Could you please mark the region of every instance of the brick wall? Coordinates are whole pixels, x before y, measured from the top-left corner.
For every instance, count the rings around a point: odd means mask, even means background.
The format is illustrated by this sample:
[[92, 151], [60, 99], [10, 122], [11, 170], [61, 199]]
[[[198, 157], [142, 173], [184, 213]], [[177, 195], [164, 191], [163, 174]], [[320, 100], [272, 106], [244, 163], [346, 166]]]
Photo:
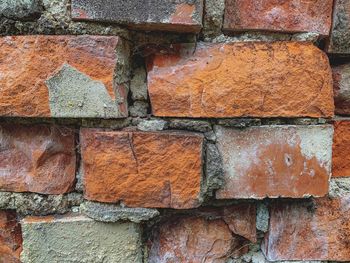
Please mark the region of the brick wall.
[[49, 263], [53, 262], [98, 263], [134, 262], [163, 263], [187, 262], [191, 263], [350, 262], [350, 0], [259, 0], [133, 0], [1, 0], [0, 9], [0, 263]]

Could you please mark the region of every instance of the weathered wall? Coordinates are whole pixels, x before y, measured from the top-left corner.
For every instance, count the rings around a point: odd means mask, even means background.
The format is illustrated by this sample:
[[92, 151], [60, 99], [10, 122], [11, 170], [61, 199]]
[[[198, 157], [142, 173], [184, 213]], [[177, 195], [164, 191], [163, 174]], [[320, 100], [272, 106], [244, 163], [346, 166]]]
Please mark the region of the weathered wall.
[[273, 262], [350, 262], [350, 3], [344, 0], [305, 1], [301, 0], [181, 0], [171, 1], [149, 0], [1, 0], [0, 7], [0, 263], [102, 262], [106, 263], [125, 262], [163, 263], [180, 262], [264, 263]]

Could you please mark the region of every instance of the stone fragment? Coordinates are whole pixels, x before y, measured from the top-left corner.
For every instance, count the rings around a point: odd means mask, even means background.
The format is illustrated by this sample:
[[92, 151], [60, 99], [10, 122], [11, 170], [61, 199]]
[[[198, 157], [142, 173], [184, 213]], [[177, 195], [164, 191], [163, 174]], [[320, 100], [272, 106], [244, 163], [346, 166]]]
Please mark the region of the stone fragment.
[[202, 31], [203, 35], [210, 40], [210, 38], [220, 35], [222, 30], [224, 13], [225, 7], [225, 0], [206, 0], [205, 3], [205, 10], [204, 19], [203, 24], [204, 22], [204, 27]]
[[262, 202], [259, 202], [257, 205], [256, 222], [256, 226], [257, 230], [264, 232], [266, 232], [268, 231], [269, 219], [269, 212], [268, 208], [266, 204]]
[[130, 81], [130, 85], [131, 95], [133, 100], [140, 100], [147, 101], [148, 97], [147, 82], [147, 73], [144, 67], [137, 67], [133, 72], [133, 76]]
[[318, 33], [325, 36], [328, 36], [330, 31], [332, 19], [332, 12], [333, 0], [314, 1], [292, 0], [281, 1], [277, 0], [260, 0], [258, 3], [253, 0], [226, 0], [224, 25], [223, 30], [228, 32], [256, 30], [257, 31], [292, 32], [307, 32]]
[[221, 188], [224, 184], [224, 173], [223, 169], [222, 158], [215, 144], [207, 143], [206, 148], [206, 164], [205, 171], [206, 179], [205, 181], [206, 191], [205, 191], [208, 196], [212, 196], [214, 195], [214, 191]]
[[247, 198], [262, 199], [266, 197], [274, 198], [281, 197], [299, 198], [311, 196], [323, 196], [327, 194], [331, 171], [332, 143], [333, 129], [331, 125], [305, 126], [293, 126], [268, 126], [252, 127], [245, 129], [235, 129], [216, 126], [217, 144], [223, 160], [225, 186], [216, 192], [216, 197], [220, 199], [241, 198]]
[[332, 177], [350, 177], [350, 121], [344, 121], [334, 121], [334, 135], [333, 148], [332, 171]]
[[32, 192], [46, 194], [62, 194], [70, 191], [74, 188], [76, 164], [75, 141], [75, 137], [74, 130], [66, 127], [43, 125], [31, 125], [31, 126], [16, 124], [1, 124], [0, 129], [0, 191], [27, 192]]
[[207, 121], [201, 120], [197, 120], [179, 119], [170, 119], [169, 128], [174, 129], [181, 130], [185, 130], [201, 132], [208, 132], [212, 130], [211, 124]]
[[139, 225], [132, 223], [106, 223], [98, 222], [81, 215], [68, 215], [59, 217], [50, 216], [46, 217], [28, 217], [22, 220], [23, 242], [23, 251], [21, 255], [21, 259], [23, 263], [38, 262], [50, 262], [54, 263], [65, 262], [79, 262], [83, 263], [98, 262], [124, 262], [129, 263], [138, 262], [142, 262], [141, 241], [141, 231]]
[[350, 1], [346, 0], [334, 0], [333, 20], [331, 33], [327, 49], [329, 53], [340, 54], [350, 54]]
[[127, 116], [126, 101], [126, 90], [124, 85], [118, 84], [119, 80], [114, 81], [114, 75], [124, 70], [117, 54], [122, 54], [125, 48], [124, 42], [119, 37], [93, 36], [41, 36], [13, 36], [0, 38], [0, 71], [1, 75], [0, 82], [0, 116], [27, 117], [75, 117], [114, 118]]
[[322, 198], [300, 202], [283, 201], [279, 201], [273, 204], [271, 208], [269, 231], [261, 248], [269, 261], [284, 260], [318, 260], [341, 261], [350, 261], [350, 248], [349, 244], [350, 236], [350, 195], [332, 199]]
[[310, 43], [292, 42], [237, 42], [219, 44], [199, 43], [194, 51], [186, 45], [172, 45], [167, 54], [161, 53], [156, 54], [148, 62], [148, 85], [153, 114], [160, 117], [192, 117], [201, 118], [211, 117], [215, 118], [246, 117], [328, 117], [334, 116], [334, 106], [331, 68], [327, 57], [323, 52]]
[[135, 101], [133, 105], [129, 107], [130, 116], [135, 117], [146, 117], [148, 113], [149, 104], [147, 102], [141, 101]]
[[39, 0], [1, 0], [0, 5], [0, 17], [4, 16], [5, 17], [10, 19], [29, 20], [33, 20], [39, 16], [41, 16], [40, 15], [42, 11], [41, 1]]
[[22, 240], [21, 227], [17, 220], [17, 216], [14, 211], [6, 210], [2, 210], [0, 213], [0, 262], [5, 263], [20, 263], [20, 254], [22, 250]]
[[121, 202], [129, 207], [164, 208], [192, 208], [200, 205], [201, 193], [202, 158], [203, 136], [198, 134], [179, 132], [138, 132], [116, 131], [105, 131], [97, 129], [81, 129], [80, 138], [82, 155], [83, 179], [85, 191], [85, 198], [89, 200], [112, 203]]
[[350, 195], [350, 178], [348, 177], [346, 178], [333, 178], [330, 180], [329, 195], [330, 198], [334, 198], [341, 197], [345, 196]]
[[241, 237], [232, 233], [227, 224], [221, 219], [208, 220], [201, 217], [179, 217], [162, 223], [153, 233], [153, 237], [151, 241], [148, 261], [149, 263], [170, 262], [210, 262], [225, 263], [230, 256], [238, 256], [244, 253], [246, 245], [245, 240]]
[[335, 109], [335, 113], [339, 115], [350, 115], [350, 64], [346, 64], [334, 67], [333, 68], [334, 91]]
[[101, 203], [86, 201], [80, 205], [80, 211], [87, 216], [95, 220], [105, 222], [116, 222], [122, 220], [128, 220], [135, 223], [140, 223], [140, 222], [149, 220], [160, 215], [159, 211], [155, 209], [139, 208], [130, 208], [118, 206], [119, 205]]
[[168, 125], [167, 121], [165, 121], [161, 119], [153, 119], [149, 120], [141, 120], [139, 124], [137, 126], [138, 130], [143, 131], [160, 131], [166, 129]]
[[71, 66], [65, 63], [62, 68], [58, 72], [58, 73], [46, 81], [46, 84], [49, 90], [49, 95], [51, 115], [55, 117], [68, 118], [89, 118], [94, 117], [111, 118], [115, 117], [118, 110], [118, 106], [111, 98], [102, 82], [95, 81]]
[[148, 0], [117, 0], [113, 1], [107, 0], [72, 0], [72, 18], [75, 20], [81, 20], [103, 22], [111, 22], [120, 24], [124, 24], [133, 29], [151, 30], [174, 31], [184, 33], [198, 33], [202, 26], [203, 4], [203, 0], [180, 0], [176, 1]]

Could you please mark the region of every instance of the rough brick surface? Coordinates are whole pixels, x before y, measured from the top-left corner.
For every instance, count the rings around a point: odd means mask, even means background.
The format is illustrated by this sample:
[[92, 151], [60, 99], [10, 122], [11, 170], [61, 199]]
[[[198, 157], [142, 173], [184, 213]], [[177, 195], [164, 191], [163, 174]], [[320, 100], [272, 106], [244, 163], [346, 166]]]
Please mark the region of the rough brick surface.
[[334, 91], [335, 109], [335, 113], [341, 115], [350, 115], [350, 64], [346, 64], [344, 65], [338, 66], [333, 68]]
[[128, 263], [141, 262], [141, 247], [140, 243], [141, 233], [140, 227], [136, 224], [132, 223], [110, 223], [108, 224], [94, 221], [86, 217], [78, 215], [68, 215], [62, 217], [56, 218], [52, 216], [44, 217], [32, 217], [26, 218], [21, 222], [23, 231], [23, 251], [21, 255], [21, 259], [23, 263], [29, 263], [34, 262], [39, 263], [50, 262], [54, 263], [65, 262], [79, 262], [83, 263], [98, 262], [124, 262]]
[[82, 158], [83, 163], [85, 195], [86, 199], [104, 202], [121, 202], [131, 207], [189, 208], [199, 206], [202, 166], [202, 146], [203, 136], [189, 133], [136, 132], [106, 131], [94, 129], [81, 129]]
[[311, 44], [304, 43], [288, 42], [258, 43], [247, 42], [243, 43], [219, 44], [199, 44], [195, 51], [185, 45], [179, 46], [175, 45], [172, 53], [168, 54], [157, 53], [149, 63], [148, 84], [153, 114], [157, 116], [200, 117], [236, 117], [245, 116], [268, 117], [295, 117], [307, 116], [311, 117], [332, 116], [334, 111], [332, 76], [328, 60], [324, 53]]
[[202, 26], [203, 4], [203, 0], [180, 0], [176, 1], [148, 0], [97, 0], [72, 0], [72, 18], [78, 20], [83, 20], [113, 22], [130, 26], [137, 29], [174, 31], [181, 32], [199, 32]]
[[346, 196], [333, 199], [323, 198], [310, 201], [289, 203], [280, 201], [273, 205], [271, 209], [269, 232], [265, 239], [265, 243], [263, 246], [263, 250], [268, 260], [274, 261], [279, 260], [323, 260], [346, 261], [350, 261], [350, 248], [349, 244], [350, 236], [350, 196]]
[[[253, 242], [256, 241], [256, 237], [249, 233], [246, 240], [246, 232], [255, 232], [255, 208], [251, 205], [241, 205], [234, 207], [228, 207], [224, 209], [213, 209], [212, 213], [208, 210], [200, 216], [182, 216], [160, 223], [154, 230], [149, 245], [150, 249], [149, 256], [149, 263], [170, 262], [210, 262], [225, 263], [227, 259], [231, 256], [235, 257], [247, 252], [248, 246], [248, 238], [253, 237]], [[222, 212], [220, 216], [218, 210]]]
[[249, 0], [226, 0], [224, 26], [224, 30], [229, 31], [239, 31], [256, 30], [269, 31], [292, 32], [311, 32], [323, 35], [328, 35], [331, 27], [332, 11], [333, 0], [314, 1], [292, 0], [281, 1], [279, 0], [263, 0], [259, 1]]
[[8, 211], [0, 211], [0, 262], [5, 263], [20, 263], [19, 259], [22, 248], [22, 242], [21, 227], [17, 221], [16, 214], [14, 211]]
[[[114, 87], [113, 79], [116, 71], [117, 58], [116, 49], [122, 45], [121, 40], [117, 37], [89, 36], [18, 36], [0, 38], [0, 70], [1, 74], [0, 83], [0, 116], [38, 117], [100, 117], [104, 118], [119, 117], [126, 114], [124, 106], [116, 104], [115, 98], [123, 100], [125, 94], [122, 86]], [[113, 93], [115, 87], [117, 95]]]
[[332, 139], [333, 130], [331, 125], [323, 126], [265, 126], [242, 129], [223, 128], [217, 125], [216, 132], [218, 148], [222, 156], [225, 176], [225, 183], [223, 188], [217, 191], [216, 197], [220, 199], [241, 198], [288, 197], [299, 198], [311, 195], [316, 196], [323, 196], [327, 194], [329, 178], [331, 173]]
[[334, 0], [333, 23], [331, 35], [328, 47], [328, 52], [333, 53], [350, 54], [350, 1], [346, 0]]
[[75, 179], [76, 156], [75, 155], [75, 136], [73, 130], [63, 127], [44, 125], [34, 125], [30, 126], [11, 124], [2, 124], [0, 128], [0, 191], [29, 192], [34, 192], [46, 194], [61, 194], [66, 192], [72, 190]]
[[350, 121], [336, 121], [334, 124], [334, 131], [333, 154], [333, 162], [332, 175], [335, 177], [350, 177]]

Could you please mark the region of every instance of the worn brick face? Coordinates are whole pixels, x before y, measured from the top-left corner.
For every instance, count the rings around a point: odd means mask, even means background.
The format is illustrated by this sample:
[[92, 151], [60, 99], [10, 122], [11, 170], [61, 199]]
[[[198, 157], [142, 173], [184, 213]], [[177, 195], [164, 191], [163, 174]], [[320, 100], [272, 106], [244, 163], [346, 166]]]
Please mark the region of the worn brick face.
[[325, 196], [328, 191], [328, 183], [331, 172], [332, 139], [333, 131], [331, 125], [324, 126], [269, 126], [253, 127], [241, 130], [229, 128], [216, 127], [216, 132], [218, 147], [223, 159], [225, 184], [223, 188], [217, 191], [216, 197], [220, 199], [239, 198], [254, 198], [261, 199], [267, 197], [285, 197], [300, 198], [311, 195], [316, 196]]
[[140, 0], [117, 0], [113, 1], [107, 0], [72, 0], [72, 15], [73, 19], [78, 20], [98, 21], [107, 22], [113, 22], [126, 25], [134, 29], [153, 30], [157, 30], [198, 33], [202, 26], [203, 4], [203, 0], [186, 0], [170, 1], [154, 0], [150, 1]]
[[[121, 40], [117, 37], [91, 36], [16, 36], [0, 38], [0, 70], [1, 74], [0, 83], [0, 116], [35, 117], [118, 117], [126, 114], [126, 110], [121, 103], [118, 109], [117, 104], [113, 105], [115, 98], [123, 99], [125, 95], [122, 86], [114, 87], [113, 78], [116, 68], [117, 59], [116, 50], [121, 44]], [[106, 107], [99, 111], [95, 110], [102, 99]], [[71, 115], [62, 113], [69, 108]], [[76, 89], [76, 93], [70, 94], [71, 89]], [[70, 71], [65, 70], [64, 65], [69, 66]], [[74, 81], [80, 77], [80, 84]], [[80, 115], [72, 113], [81, 110]], [[117, 97], [114, 92], [114, 88], [118, 91]], [[90, 114], [85, 114], [88, 109]], [[109, 108], [114, 109], [111, 113]], [[57, 106], [61, 107], [56, 111]]]
[[268, 260], [272, 261], [283, 260], [319, 260], [350, 261], [350, 248], [349, 244], [350, 236], [350, 195], [333, 199], [323, 198], [310, 201], [300, 202], [291, 202], [291, 203], [280, 201], [272, 205], [270, 215], [270, 225], [269, 230], [262, 248]]
[[299, 117], [303, 116], [316, 117], [333, 117], [334, 111], [332, 76], [328, 60], [324, 53], [311, 44], [291, 42], [275, 42], [271, 43], [245, 42], [243, 43], [219, 44], [198, 44], [195, 51], [186, 45], [175, 46], [170, 54], [157, 53], [148, 64], [149, 71], [148, 80], [148, 85], [153, 114], [157, 116], [198, 117], [238, 117], [245, 116], [268, 117]]
[[[230, 256], [236, 257], [247, 252], [248, 248], [247, 229], [255, 234], [255, 207], [252, 205], [241, 205], [239, 206], [234, 206], [223, 209], [217, 209], [202, 211], [202, 216], [182, 216], [172, 217], [172, 219], [161, 223], [154, 229], [149, 245], [149, 263], [170, 262], [210, 262], [225, 263]], [[256, 241], [254, 235], [252, 242]], [[253, 235], [248, 234], [248, 238]]]
[[73, 187], [75, 179], [76, 156], [75, 155], [75, 138], [74, 131], [68, 128], [45, 125], [34, 125], [30, 126], [11, 124], [1, 124], [0, 129], [0, 191], [27, 192], [33, 192], [45, 194], [62, 194], [70, 191]]
[[350, 177], [350, 121], [336, 121], [334, 124], [334, 131], [333, 154], [333, 163], [332, 175], [335, 177]]
[[338, 66], [332, 68], [333, 72], [334, 88], [335, 112], [336, 114], [343, 115], [350, 115], [350, 64], [346, 64]]
[[199, 135], [179, 132], [153, 132], [149, 133], [141, 132], [105, 131], [94, 129], [81, 129], [81, 140], [84, 177], [85, 197], [90, 200], [105, 202], [121, 202], [131, 207], [190, 208], [199, 206], [202, 167], [202, 149], [203, 137]]
[[0, 211], [0, 262], [5, 263], [20, 263], [20, 254], [22, 250], [22, 242], [21, 227], [17, 220], [17, 216], [15, 212], [7, 210], [2, 210], [4, 211]]
[[328, 52], [332, 53], [345, 54], [350, 54], [350, 1], [346, 0], [334, 0], [333, 22], [330, 39], [328, 45]]
[[327, 36], [329, 33], [331, 25], [333, 0], [318, 0], [314, 1], [292, 0], [281, 1], [279, 0], [262, 0], [258, 1], [250, 0], [226, 0], [224, 26], [224, 30], [229, 31], [241, 31], [256, 30], [267, 31], [290, 32], [312, 32]]

